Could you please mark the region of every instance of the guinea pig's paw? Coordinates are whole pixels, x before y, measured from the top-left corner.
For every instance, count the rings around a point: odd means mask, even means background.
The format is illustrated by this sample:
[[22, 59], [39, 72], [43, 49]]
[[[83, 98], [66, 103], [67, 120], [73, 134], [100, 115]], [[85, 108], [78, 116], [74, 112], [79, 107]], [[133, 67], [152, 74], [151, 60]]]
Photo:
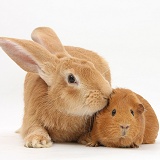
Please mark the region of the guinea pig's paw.
[[38, 135], [34, 134], [35, 135], [31, 135], [27, 136], [24, 140], [25, 140], [25, 147], [32, 148], [48, 148], [52, 146], [51, 138], [49, 136], [47, 137], [42, 135]]
[[78, 143], [85, 145], [86, 145], [93, 140], [91, 140], [90, 132], [89, 132], [83, 135], [78, 139]]
[[84, 138], [80, 138], [78, 141], [78, 143], [85, 145], [87, 145], [90, 141], [90, 139], [86, 138], [82, 137]]
[[94, 141], [90, 141], [92, 142], [88, 142], [86, 145], [90, 147], [98, 147], [99, 146], [98, 142]]
[[90, 134], [90, 132], [87, 133], [83, 135], [79, 138], [78, 143], [91, 147], [97, 147], [98, 146], [98, 142], [93, 140]]
[[139, 145], [138, 145], [134, 143], [133, 142], [130, 146], [130, 148], [139, 148]]

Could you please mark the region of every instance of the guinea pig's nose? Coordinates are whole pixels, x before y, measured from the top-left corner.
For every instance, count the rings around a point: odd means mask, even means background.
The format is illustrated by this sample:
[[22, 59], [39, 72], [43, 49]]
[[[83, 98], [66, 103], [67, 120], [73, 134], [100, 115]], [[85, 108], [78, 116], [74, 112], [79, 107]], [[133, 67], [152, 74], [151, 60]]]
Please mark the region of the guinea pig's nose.
[[128, 129], [130, 125], [128, 124], [123, 124], [125, 125], [121, 125], [119, 126], [123, 129]]

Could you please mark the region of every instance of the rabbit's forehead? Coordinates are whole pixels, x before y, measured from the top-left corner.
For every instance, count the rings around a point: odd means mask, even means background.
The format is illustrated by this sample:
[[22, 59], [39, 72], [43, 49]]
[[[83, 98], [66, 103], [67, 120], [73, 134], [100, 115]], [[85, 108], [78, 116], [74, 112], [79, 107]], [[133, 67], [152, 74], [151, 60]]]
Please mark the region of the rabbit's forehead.
[[73, 58], [65, 58], [63, 61], [63, 65], [65, 66], [69, 66], [67, 67], [71, 66], [75, 66], [88, 67], [94, 67], [94, 64], [91, 62], [83, 59]]
[[62, 67], [64, 70], [71, 71], [71, 72], [76, 74], [77, 72], [77, 75], [79, 71], [81, 74], [86, 74], [84, 75], [88, 74], [92, 74], [94, 73], [95, 75], [95, 70], [97, 74], [97, 70], [95, 68], [93, 63], [85, 60], [82, 60], [70, 58], [69, 59], [65, 59], [62, 64]]

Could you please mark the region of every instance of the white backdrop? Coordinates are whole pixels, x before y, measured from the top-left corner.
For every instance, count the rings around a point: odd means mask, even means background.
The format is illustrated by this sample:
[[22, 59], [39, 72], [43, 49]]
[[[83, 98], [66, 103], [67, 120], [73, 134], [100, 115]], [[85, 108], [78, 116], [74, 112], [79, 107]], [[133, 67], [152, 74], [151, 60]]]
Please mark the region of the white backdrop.
[[[156, 112], [160, 121], [160, 32], [160, 1], [158, 0], [98, 0], [29, 0], [25, 1], [17, 0], [0, 0], [0, 36], [11, 37], [26, 39], [30, 39], [30, 35], [33, 29], [39, 26], [47, 26], [54, 29], [64, 45], [68, 45], [77, 46], [95, 51], [104, 57], [109, 63], [112, 75], [112, 86], [129, 88], [138, 93], [148, 100]], [[23, 142], [20, 136], [13, 132], [20, 127], [23, 115], [23, 84], [25, 72], [20, 68], [0, 49], [0, 133], [0, 159], [53, 159], [102, 159], [112, 158], [117, 159], [136, 159], [134, 158], [156, 159], [160, 159], [160, 136], [158, 136], [156, 143], [152, 145], [143, 145], [138, 149], [121, 149], [98, 147], [100, 148], [88, 148], [84, 146], [72, 144], [54, 144], [50, 149], [28, 149], [23, 147]]]

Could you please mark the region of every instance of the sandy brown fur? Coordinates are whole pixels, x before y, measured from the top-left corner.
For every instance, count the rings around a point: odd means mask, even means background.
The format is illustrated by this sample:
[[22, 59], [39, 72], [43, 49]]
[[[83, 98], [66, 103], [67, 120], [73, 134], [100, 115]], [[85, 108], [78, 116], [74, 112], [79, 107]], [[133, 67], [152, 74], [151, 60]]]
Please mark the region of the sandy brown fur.
[[[48, 103], [48, 96], [47, 91], [48, 90], [46, 85], [42, 79], [40, 79], [38, 75], [31, 75], [31, 73], [27, 75], [26, 80], [31, 78], [30, 77], [30, 76], [35, 78], [36, 83], [33, 83], [34, 86], [31, 86], [30, 82], [26, 81], [25, 82], [25, 93], [25, 110], [23, 128], [21, 133], [24, 137], [30, 133], [28, 132], [33, 132], [29, 130], [31, 123], [33, 123], [33, 125], [36, 125], [35, 120], [46, 129], [53, 141], [57, 142], [76, 141], [79, 136], [87, 131], [89, 127], [90, 122], [86, 120], [90, 117], [86, 116], [86, 117], [68, 115], [59, 111], [54, 109], [53, 107], [53, 103]], [[45, 103], [49, 104], [47, 106], [47, 107], [48, 108], [44, 107], [46, 105]], [[34, 94], [38, 92], [40, 94]], [[31, 104], [34, 102], [34, 105]], [[33, 94], [34, 96], [31, 95]]]
[[[52, 29], [45, 27], [36, 28], [32, 33], [32, 39], [36, 42], [10, 38], [0, 38], [0, 45], [5, 52], [23, 69], [28, 72], [25, 79], [24, 90], [24, 101], [25, 105], [23, 122], [20, 133], [24, 139], [25, 146], [35, 148], [48, 147], [52, 146], [52, 142], [60, 142], [77, 141], [78, 138], [89, 130], [91, 122], [91, 118], [94, 113], [104, 108], [112, 91], [111, 84], [110, 70], [107, 62], [97, 54], [91, 51], [75, 47], [64, 47], [55, 33]], [[76, 80], [72, 83], [69, 82], [69, 75], [73, 75]]]

